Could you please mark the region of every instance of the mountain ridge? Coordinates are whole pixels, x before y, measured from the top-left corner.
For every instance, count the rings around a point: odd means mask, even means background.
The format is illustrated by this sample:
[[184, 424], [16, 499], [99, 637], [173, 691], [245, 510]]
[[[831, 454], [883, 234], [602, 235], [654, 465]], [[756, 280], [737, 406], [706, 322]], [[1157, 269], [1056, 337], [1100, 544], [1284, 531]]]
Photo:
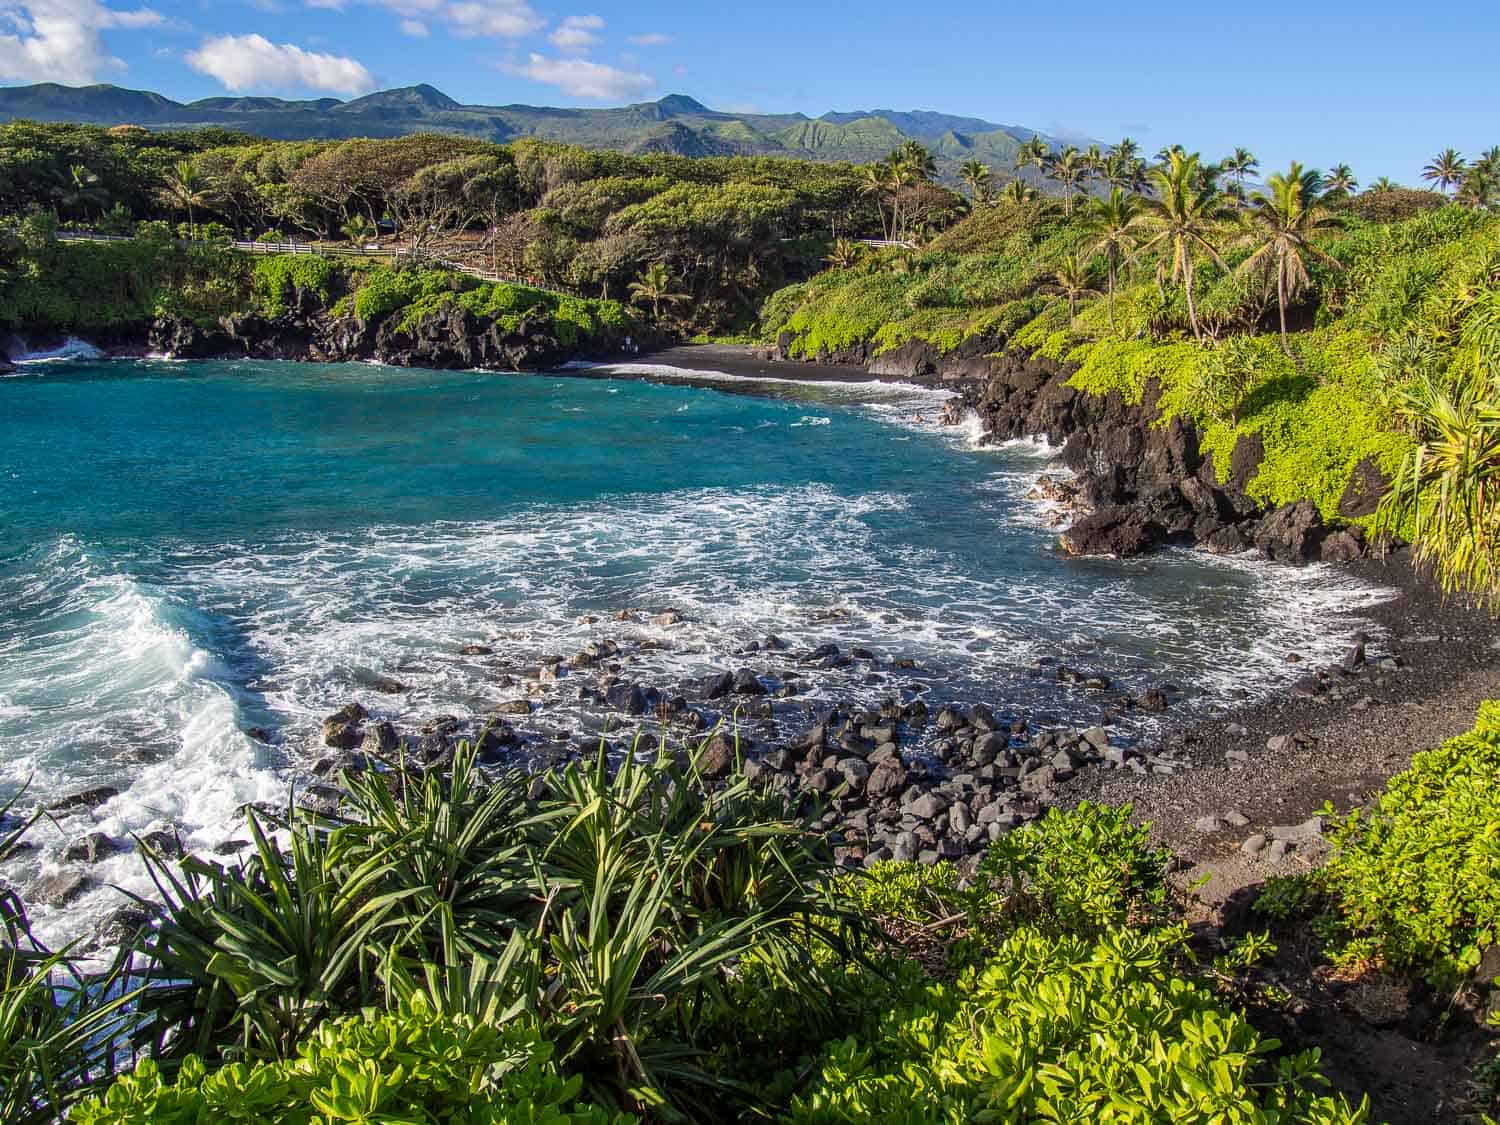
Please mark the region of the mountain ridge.
[[79, 87], [42, 83], [0, 88], [0, 121], [71, 122], [104, 126], [137, 125], [156, 131], [217, 127], [277, 140], [384, 138], [425, 131], [458, 134], [501, 143], [527, 137], [628, 152], [669, 152], [693, 156], [716, 155], [774, 156], [861, 163], [880, 158], [905, 140], [918, 140], [932, 148], [950, 173], [957, 161], [977, 158], [1008, 169], [1018, 148], [1034, 130], [927, 110], [831, 111], [822, 115], [733, 113], [714, 110], [688, 95], [674, 92], [654, 101], [600, 109], [512, 105], [464, 105], [427, 83], [384, 90], [346, 101], [330, 98], [296, 100], [262, 96], [218, 96], [180, 103], [157, 93], [104, 84]]

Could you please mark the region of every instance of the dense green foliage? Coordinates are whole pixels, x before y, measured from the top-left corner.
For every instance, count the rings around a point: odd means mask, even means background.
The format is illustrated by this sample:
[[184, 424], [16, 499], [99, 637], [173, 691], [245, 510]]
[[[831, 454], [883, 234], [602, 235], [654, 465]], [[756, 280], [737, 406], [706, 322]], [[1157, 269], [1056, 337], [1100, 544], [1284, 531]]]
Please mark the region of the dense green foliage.
[[54, 241], [47, 215], [31, 217], [0, 233], [0, 323], [15, 328], [53, 328], [89, 332], [148, 321], [161, 313], [209, 319], [245, 308], [249, 300], [247, 263], [230, 251], [206, 244], [185, 245], [165, 238], [145, 237], [130, 242], [67, 244]]
[[1366, 1114], [1316, 1092], [1316, 1053], [1273, 1061], [1266, 1057], [1276, 1049], [1208, 988], [1184, 975], [1186, 931], [1115, 928], [1101, 937], [1052, 936], [1024, 926], [1007, 936], [981, 966], [969, 970], [952, 985], [932, 985], [916, 1004], [891, 1011], [869, 1038], [848, 1037], [824, 1050], [813, 1085], [794, 1100], [790, 1120], [809, 1123], [858, 1122], [1090, 1121], [1155, 1122], [1359, 1122]]
[[1329, 834], [1335, 850], [1318, 882], [1332, 898], [1337, 920], [1340, 958], [1350, 962], [1375, 961], [1428, 973], [1441, 982], [1452, 982], [1473, 972], [1485, 950], [1500, 942], [1500, 735], [1500, 702], [1483, 705], [1473, 731], [1416, 756], [1410, 768], [1393, 779], [1371, 807], [1335, 819]]
[[[1140, 1121], [1362, 1121], [1362, 1112], [1319, 1093], [1315, 1053], [1286, 1058], [1249, 1026], [1218, 986], [1254, 953], [1201, 970], [1191, 958], [1164, 883], [1167, 857], [1123, 811], [1085, 806], [1015, 833], [991, 850], [971, 882], [960, 884], [952, 868], [891, 864], [829, 881], [825, 846], [781, 802], [737, 777], [713, 792], [680, 757], [568, 766], [536, 785], [519, 776], [484, 779], [465, 747], [448, 776], [348, 775], [349, 798], [335, 821], [294, 815], [280, 844], [251, 813], [254, 855], [238, 865], [152, 859], [169, 914], [140, 946], [155, 961], [142, 998], [90, 1045], [95, 1058], [129, 1038], [153, 1045], [131, 1074], [73, 1105], [72, 1119], [106, 1125], [153, 1121], [502, 1121], [711, 1120], [899, 1121], [1090, 1118], [1107, 1111]], [[947, 950], [945, 983], [926, 977], [908, 954], [935, 940]], [[27, 1094], [37, 1114], [83, 1093], [75, 1070], [62, 1091]], [[0, 1064], [9, 1041], [0, 1021]]]
[[1449, 205], [1436, 193], [1381, 189], [1356, 196], [1322, 191], [1318, 175], [1299, 168], [1271, 178], [1274, 193], [1238, 201], [1231, 190], [1210, 199], [1215, 170], [1201, 169], [1190, 157], [1169, 153], [1158, 194], [1133, 207], [1123, 195], [1069, 211], [1055, 202], [1002, 199], [986, 205], [919, 251], [892, 250], [865, 255], [774, 295], [763, 308], [761, 334], [810, 359], [865, 345], [878, 355], [915, 339], [946, 353], [976, 338], [992, 349], [1017, 348], [1076, 366], [1072, 385], [1094, 395], [1117, 393], [1133, 404], [1154, 393], [1161, 422], [1178, 417], [1194, 422], [1221, 480], [1227, 480], [1236, 444], [1254, 438], [1265, 450], [1248, 492], [1269, 507], [1308, 498], [1333, 519], [1356, 467], [1366, 460], [1399, 484], [1378, 522], [1414, 540], [1449, 588], [1485, 592], [1500, 588], [1500, 505], [1493, 494], [1500, 440], [1500, 221], [1485, 204]]
[[580, 1079], [563, 1080], [549, 1062], [552, 1048], [533, 1032], [517, 1025], [502, 1030], [462, 1016], [443, 1017], [418, 997], [396, 1013], [353, 1016], [325, 1023], [299, 1044], [294, 1059], [260, 1064], [231, 1063], [211, 1071], [197, 1055], [185, 1058], [170, 1081], [149, 1058], [99, 1096], [74, 1107], [69, 1119], [82, 1125], [192, 1125], [210, 1121], [257, 1121], [296, 1125], [341, 1121], [452, 1123], [474, 1125], [622, 1125], [635, 1119], [579, 1103]]
[[[69, 224], [124, 234], [139, 220], [187, 220], [196, 235], [213, 223], [242, 237], [349, 239], [361, 245], [371, 238], [421, 258], [446, 257], [513, 278], [617, 299], [650, 264], [661, 264], [692, 299], [672, 309], [672, 320], [704, 331], [751, 323], [764, 294], [812, 270], [835, 236], [880, 234], [877, 204], [863, 195], [857, 170], [848, 165], [753, 157], [627, 156], [526, 139], [502, 146], [454, 135], [423, 134], [387, 140], [261, 142], [210, 131], [162, 139], [138, 130], [18, 123], [0, 126], [0, 215], [42, 210]], [[960, 199], [946, 190], [925, 183], [919, 193], [953, 211]]]
[[302, 254], [247, 256], [230, 249], [155, 236], [120, 242], [56, 242], [47, 215], [29, 217], [0, 235], [8, 244], [0, 269], [0, 323], [23, 330], [97, 332], [131, 328], [168, 314], [209, 324], [226, 315], [253, 311], [274, 318], [291, 312], [354, 316], [369, 323], [396, 317], [397, 326], [408, 333], [425, 320], [459, 308], [509, 334], [528, 328], [554, 335], [565, 348], [593, 339], [616, 338], [640, 329], [637, 314], [618, 302], [577, 298], [522, 285], [481, 281], [453, 270], [379, 266]]

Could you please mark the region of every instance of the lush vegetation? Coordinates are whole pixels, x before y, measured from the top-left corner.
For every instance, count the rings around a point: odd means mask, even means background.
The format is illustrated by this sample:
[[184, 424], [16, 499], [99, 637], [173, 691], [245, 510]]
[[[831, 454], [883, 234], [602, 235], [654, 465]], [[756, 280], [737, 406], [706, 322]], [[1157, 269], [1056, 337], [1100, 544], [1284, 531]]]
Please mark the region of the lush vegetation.
[[162, 224], [142, 224], [139, 236], [131, 241], [66, 243], [57, 241], [52, 216], [36, 212], [0, 233], [0, 322], [23, 330], [64, 331], [108, 335], [132, 330], [159, 317], [178, 317], [211, 326], [226, 315], [251, 312], [274, 318], [293, 312], [317, 315], [351, 315], [368, 324], [389, 320], [408, 334], [426, 319], [460, 309], [508, 334], [534, 329], [551, 334], [566, 348], [590, 340], [617, 340], [641, 329], [637, 311], [617, 301], [584, 299], [520, 284], [483, 281], [455, 270], [406, 264], [394, 266], [308, 255], [245, 256], [221, 244], [173, 239]]
[[1500, 847], [1493, 827], [1500, 822], [1500, 799], [1495, 782], [1500, 775], [1500, 703], [1483, 705], [1474, 730], [1417, 756], [1370, 805], [1341, 817], [1326, 809], [1333, 852], [1327, 866], [1310, 876], [1274, 885], [1263, 899], [1263, 913], [1317, 915], [1314, 924], [1337, 962], [1356, 971], [1370, 966], [1415, 972], [1449, 990], [1474, 974], [1487, 950], [1500, 944]]
[[[951, 868], [896, 864], [834, 878], [824, 839], [781, 800], [734, 775], [721, 788], [702, 781], [692, 755], [660, 754], [572, 765], [539, 779], [483, 776], [466, 746], [447, 772], [347, 774], [348, 798], [334, 819], [293, 812], [281, 826], [249, 814], [253, 855], [237, 864], [149, 857], [167, 912], [135, 941], [151, 968], [110, 985], [54, 990], [57, 958], [12, 966], [0, 1010], [0, 1074], [9, 1093], [3, 1121], [45, 1121], [66, 1104], [72, 1119], [101, 1125], [145, 1121], [571, 1121], [780, 1119], [806, 1121], [1066, 1119], [1359, 1122], [1365, 1112], [1322, 1089], [1315, 1053], [1283, 1054], [1237, 1011], [1234, 978], [1265, 949], [1258, 940], [1208, 966], [1195, 963], [1164, 880], [1168, 858], [1123, 811], [1086, 806], [1002, 838], [967, 884]], [[128, 1042], [139, 1062], [111, 1081], [109, 1063]], [[7, 903], [17, 945], [25, 943], [24, 914]], [[62, 1040], [44, 1030], [82, 1018], [81, 1030]]]
[[[16, 216], [43, 210], [67, 225], [127, 234], [141, 221], [181, 222], [184, 237], [217, 230], [247, 238], [315, 239], [364, 245], [373, 240], [419, 260], [450, 259], [514, 279], [595, 297], [625, 299], [630, 284], [659, 264], [687, 300], [655, 308], [686, 329], [715, 331], [752, 322], [764, 294], [816, 269], [829, 243], [839, 236], [874, 237], [881, 233], [878, 203], [865, 194], [859, 170], [847, 165], [752, 157], [627, 156], [529, 140], [501, 146], [450, 134], [335, 142], [250, 140], [212, 131], [163, 137], [136, 130], [19, 122], [0, 127], [0, 213]], [[925, 180], [903, 189], [901, 200], [921, 198], [924, 214], [952, 216], [962, 200]]]
[[[774, 294], [762, 310], [761, 335], [808, 359], [859, 346], [882, 354], [916, 341], [941, 354], [976, 342], [992, 352], [1014, 347], [1075, 367], [1074, 387], [1139, 403], [1151, 392], [1163, 422], [1178, 416], [1194, 423], [1221, 479], [1227, 481], [1236, 444], [1257, 439], [1265, 453], [1248, 491], [1269, 507], [1309, 498], [1334, 519], [1355, 468], [1366, 460], [1395, 483], [1381, 513], [1364, 522], [1410, 537], [1449, 588], [1488, 597], [1500, 590], [1500, 508], [1494, 491], [1500, 452], [1500, 226], [1493, 183], [1500, 153], [1468, 165], [1447, 153], [1428, 171], [1441, 191], [1421, 192], [1381, 185], [1356, 196], [1353, 174], [1341, 165], [1327, 177], [1298, 165], [1267, 177], [1263, 192], [1244, 189], [1254, 157], [1241, 151], [1215, 166], [1179, 149], [1167, 149], [1148, 167], [1122, 145], [1102, 163], [1065, 152], [1022, 152], [1050, 176], [1079, 189], [1061, 202], [1003, 192], [918, 250], [896, 249], [841, 256], [831, 270]], [[1092, 197], [1081, 194], [1091, 176], [1103, 182]], [[988, 199], [976, 169], [976, 197]]]

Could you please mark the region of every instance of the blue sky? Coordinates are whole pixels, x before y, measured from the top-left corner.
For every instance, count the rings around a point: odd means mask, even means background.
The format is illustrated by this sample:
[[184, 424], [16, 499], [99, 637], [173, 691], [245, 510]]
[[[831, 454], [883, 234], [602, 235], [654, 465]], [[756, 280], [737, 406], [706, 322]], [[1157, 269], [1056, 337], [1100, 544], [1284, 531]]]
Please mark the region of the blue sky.
[[1148, 152], [1172, 142], [1216, 156], [1238, 144], [1251, 148], [1269, 169], [1295, 158], [1318, 167], [1345, 160], [1364, 182], [1381, 175], [1413, 183], [1432, 152], [1451, 145], [1470, 155], [1500, 142], [1500, 83], [1493, 74], [1500, 43], [1500, 6], [1491, 0], [1436, 3], [1262, 0], [1245, 5], [1175, 0], [936, 4], [871, 0], [847, 3], [777, 0], [740, 4], [677, 0], [579, 0], [559, 6], [541, 0], [0, 0], [0, 83], [111, 81], [184, 100], [228, 92], [352, 96], [372, 89], [428, 82], [463, 102], [607, 106], [685, 92], [716, 108], [818, 114], [830, 109], [934, 109], [1108, 142], [1132, 134]]

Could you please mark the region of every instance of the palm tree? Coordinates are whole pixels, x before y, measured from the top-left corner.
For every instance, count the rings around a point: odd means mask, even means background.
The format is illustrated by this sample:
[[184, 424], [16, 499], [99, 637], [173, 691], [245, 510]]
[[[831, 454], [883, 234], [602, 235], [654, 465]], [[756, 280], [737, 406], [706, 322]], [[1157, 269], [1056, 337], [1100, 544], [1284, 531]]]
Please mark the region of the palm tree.
[[970, 188], [973, 200], [978, 203], [986, 203], [990, 201], [992, 189], [992, 170], [978, 159], [969, 159], [960, 167], [960, 177]]
[[628, 287], [634, 303], [650, 302], [653, 320], [660, 322], [662, 302], [677, 303], [689, 299], [687, 295], [673, 291], [673, 280], [663, 262], [653, 262], [643, 271], [638, 280], [630, 283]]
[[340, 229], [346, 240], [357, 247], [362, 246], [371, 235], [375, 228], [364, 214], [360, 213], [355, 215], [345, 222]]
[[1106, 199], [1094, 199], [1091, 204], [1086, 228], [1096, 237], [1089, 252], [1104, 254], [1107, 265], [1108, 318], [1111, 332], [1115, 330], [1114, 303], [1119, 262], [1135, 248], [1142, 212], [1141, 205], [1137, 198], [1115, 187]]
[[1034, 134], [1031, 138], [1020, 147], [1015, 158], [1015, 168], [1019, 172], [1029, 165], [1033, 165], [1040, 170], [1044, 167], [1051, 150], [1038, 134]]
[[861, 244], [840, 236], [833, 244], [827, 258], [828, 263], [838, 269], [846, 269], [852, 267], [858, 260], [863, 250]]
[[1000, 196], [1004, 201], [1015, 204], [1024, 204], [1034, 201], [1037, 197], [1037, 190], [1018, 178], [1009, 182], [1002, 191]]
[[1450, 186], [1460, 181], [1466, 166], [1465, 161], [1456, 150], [1449, 148], [1439, 154], [1423, 168], [1423, 178], [1436, 183], [1440, 191], [1446, 192]]
[[1321, 203], [1322, 183], [1321, 174], [1294, 161], [1286, 174], [1275, 173], [1267, 181], [1268, 193], [1257, 192], [1250, 198], [1254, 208], [1248, 217], [1255, 228], [1256, 249], [1239, 268], [1245, 272], [1275, 270], [1282, 350], [1291, 357], [1286, 321], [1286, 305], [1310, 280], [1306, 259], [1313, 258], [1339, 269], [1339, 264], [1312, 244], [1313, 233], [1334, 224], [1334, 217]]
[[1337, 195], [1341, 196], [1351, 194], [1358, 188], [1358, 183], [1349, 165], [1344, 163], [1334, 164], [1325, 178], [1324, 183], [1327, 195]]
[[1397, 190], [1398, 185], [1388, 177], [1382, 176], [1368, 186], [1367, 192], [1372, 193], [1379, 193]]
[[[893, 153], [887, 162], [886, 185], [891, 198], [891, 240], [904, 241], [906, 236], [905, 224], [901, 207], [903, 191], [913, 184], [927, 178], [921, 165], [914, 166], [908, 159], [902, 157], [897, 153]], [[927, 161], [932, 160], [929, 154]]]
[[1068, 298], [1070, 322], [1077, 317], [1077, 302], [1082, 297], [1100, 295], [1098, 290], [1091, 286], [1091, 271], [1087, 262], [1081, 260], [1075, 252], [1064, 257], [1052, 275], [1049, 283], [1041, 287], [1042, 291], [1057, 294]]
[[930, 151], [917, 140], [908, 140], [891, 154], [890, 161], [892, 165], [899, 164], [904, 165], [914, 179], [924, 181], [931, 181], [936, 175], [936, 161]]
[[[1221, 193], [1205, 181], [1199, 156], [1177, 149], [1169, 152], [1167, 166], [1152, 169], [1156, 197], [1145, 200], [1146, 220], [1158, 232], [1138, 249], [1139, 254], [1161, 245], [1169, 257], [1171, 279], [1183, 283], [1190, 323], [1196, 339], [1201, 343], [1203, 336], [1197, 317], [1193, 289], [1195, 258], [1204, 253], [1222, 269], [1229, 269], [1210, 240], [1225, 214]], [[1166, 265], [1165, 259], [1158, 275], [1159, 284]]]
[[887, 222], [883, 201], [883, 197], [889, 189], [890, 181], [890, 165], [883, 160], [861, 167], [860, 184], [861, 192], [874, 198], [882, 226], [882, 233], [885, 240], [891, 240], [891, 229]]
[[1247, 148], [1237, 147], [1231, 155], [1221, 162], [1220, 166], [1224, 172], [1234, 177], [1239, 196], [1244, 199], [1244, 183], [1246, 176], [1255, 173], [1259, 167], [1259, 161]]
[[81, 164], [74, 164], [69, 166], [69, 179], [61, 200], [64, 212], [77, 208], [82, 218], [87, 219], [90, 204], [98, 203], [101, 210], [105, 193], [100, 184], [100, 177]]
[[1045, 172], [1047, 178], [1057, 180], [1063, 188], [1066, 212], [1072, 213], [1074, 194], [1087, 174], [1083, 161], [1083, 156], [1074, 146], [1067, 146], [1052, 159]]
[[1083, 152], [1081, 159], [1084, 167], [1090, 176], [1100, 177], [1104, 173], [1108, 156], [1097, 144], [1091, 144], [1088, 149]]
[[184, 208], [188, 214], [190, 238], [196, 237], [194, 207], [204, 203], [205, 195], [202, 181], [193, 162], [187, 158], [176, 162], [166, 174], [161, 194], [168, 206]]
[[1479, 210], [1487, 210], [1495, 205], [1500, 184], [1488, 163], [1477, 162], [1466, 171], [1455, 198], [1462, 205]]

